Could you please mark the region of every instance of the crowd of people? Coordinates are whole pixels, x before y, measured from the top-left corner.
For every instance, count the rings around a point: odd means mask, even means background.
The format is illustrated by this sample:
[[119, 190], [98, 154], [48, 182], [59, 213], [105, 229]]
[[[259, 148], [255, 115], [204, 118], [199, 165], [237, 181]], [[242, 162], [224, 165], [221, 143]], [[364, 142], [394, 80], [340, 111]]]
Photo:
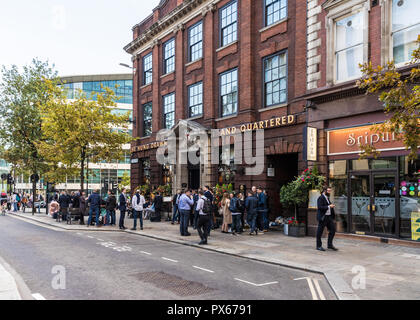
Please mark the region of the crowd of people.
[[[33, 196], [26, 193], [15, 192], [7, 193], [3, 191], [0, 196], [0, 203], [1, 207], [8, 211], [16, 212], [21, 211], [25, 212], [26, 208], [31, 208], [33, 201]], [[39, 213], [44, 199], [42, 195], [38, 194], [35, 198], [35, 206], [38, 210]]]
[[219, 204], [215, 201], [215, 197], [209, 186], [205, 186], [203, 189], [193, 190], [177, 191], [172, 200], [172, 224], [179, 223], [181, 236], [190, 236], [191, 234], [188, 230], [188, 226], [192, 226], [194, 230], [197, 230], [201, 239], [200, 244], [203, 245], [207, 244], [208, 238], [212, 229], [215, 229], [217, 222], [216, 216], [222, 216], [221, 233], [231, 233], [232, 235], [243, 234], [245, 225], [250, 227], [249, 235], [258, 235], [258, 233], [268, 232], [269, 226], [269, 221], [268, 216], [269, 210], [267, 193], [260, 187], [258, 188], [254, 186], [245, 194], [241, 192], [225, 192]]
[[[247, 193], [241, 192], [225, 192], [221, 201], [217, 202], [213, 192], [209, 185], [197, 190], [178, 190], [172, 199], [172, 210], [171, 224], [180, 224], [180, 235], [187, 237], [191, 235], [187, 228], [191, 227], [197, 231], [201, 239], [200, 244], [207, 244], [211, 231], [221, 226], [221, 233], [243, 234], [245, 227], [249, 227], [249, 235], [257, 235], [268, 231], [269, 227], [268, 212], [269, 212], [267, 195], [263, 188], [252, 187]], [[96, 190], [88, 196], [83, 192], [70, 192], [64, 191], [51, 195], [49, 199], [49, 213], [54, 220], [70, 222], [72, 218], [85, 226], [85, 216], [88, 216], [87, 227], [94, 225], [99, 226], [116, 226], [116, 210], [120, 210], [119, 229], [126, 230], [125, 219], [127, 212], [132, 213], [133, 223], [131, 230], [137, 230], [137, 222], [140, 221], [140, 230], [143, 230], [144, 220], [149, 218], [151, 222], [160, 222], [163, 205], [163, 198], [159, 191], [147, 194], [137, 189], [131, 198], [126, 189], [122, 189], [118, 201], [113, 191], [109, 191], [105, 197], [100, 196], [100, 190]], [[8, 210], [18, 211], [31, 206], [32, 196], [25, 194], [14, 193], [9, 195], [2, 195], [2, 204], [8, 205]], [[42, 195], [37, 195], [36, 202], [40, 203], [43, 199]]]

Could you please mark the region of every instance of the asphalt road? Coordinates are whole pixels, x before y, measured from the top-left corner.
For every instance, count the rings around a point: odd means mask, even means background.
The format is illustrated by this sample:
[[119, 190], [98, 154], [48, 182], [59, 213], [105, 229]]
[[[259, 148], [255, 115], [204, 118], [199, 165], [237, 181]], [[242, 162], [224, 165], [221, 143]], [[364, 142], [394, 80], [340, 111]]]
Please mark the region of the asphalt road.
[[213, 252], [196, 248], [126, 233], [106, 232], [82, 232], [57, 230], [33, 224], [10, 216], [0, 217], [0, 255], [19, 274], [35, 297], [50, 300], [89, 300], [93, 299], [130, 300], [292, 300], [336, 299], [323, 276], [315, 274]]

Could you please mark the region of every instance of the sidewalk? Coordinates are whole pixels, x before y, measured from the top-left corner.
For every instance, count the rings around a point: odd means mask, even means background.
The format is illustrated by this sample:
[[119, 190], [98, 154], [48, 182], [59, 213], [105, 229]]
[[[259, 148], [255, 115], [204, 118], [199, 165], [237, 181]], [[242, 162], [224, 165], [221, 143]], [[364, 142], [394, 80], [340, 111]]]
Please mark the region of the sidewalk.
[[0, 257], [0, 300], [22, 300], [22, 298], [20, 294], [19, 293], [16, 282], [12, 275], [5, 268], [2, 263], [2, 259]]
[[[280, 232], [273, 231], [262, 235], [252, 236], [246, 234], [235, 236], [228, 234], [222, 234], [219, 229], [212, 231], [208, 246], [198, 246], [199, 238], [196, 231], [189, 227], [192, 237], [181, 237], [179, 233], [179, 225], [171, 225], [170, 222], [151, 223], [147, 220], [143, 231], [125, 231], [130, 233], [201, 248], [218, 252], [305, 270], [324, 274], [337, 296], [341, 299], [420, 299], [420, 249], [388, 244], [374, 243], [357, 240], [337, 238], [334, 245], [339, 248], [338, 252], [320, 252], [315, 250], [315, 239], [311, 237], [301, 238], [289, 237]], [[116, 227], [89, 228], [77, 224], [69, 225], [65, 223], [59, 223], [43, 214], [32, 217], [31, 213], [18, 213], [17, 215], [41, 223], [67, 230], [122, 232]], [[360, 270], [366, 270], [366, 289], [353, 288], [352, 282], [360, 283]], [[131, 228], [132, 220], [126, 218], [126, 227]]]

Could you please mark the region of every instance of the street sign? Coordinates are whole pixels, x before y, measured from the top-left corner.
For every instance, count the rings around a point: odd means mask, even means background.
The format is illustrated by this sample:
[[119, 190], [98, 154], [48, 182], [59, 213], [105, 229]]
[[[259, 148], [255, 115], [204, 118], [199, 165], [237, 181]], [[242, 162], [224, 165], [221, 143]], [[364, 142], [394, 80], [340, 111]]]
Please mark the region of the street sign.
[[1, 177], [2, 180], [6, 180], [7, 179], [7, 175], [6, 174], [2, 174]]

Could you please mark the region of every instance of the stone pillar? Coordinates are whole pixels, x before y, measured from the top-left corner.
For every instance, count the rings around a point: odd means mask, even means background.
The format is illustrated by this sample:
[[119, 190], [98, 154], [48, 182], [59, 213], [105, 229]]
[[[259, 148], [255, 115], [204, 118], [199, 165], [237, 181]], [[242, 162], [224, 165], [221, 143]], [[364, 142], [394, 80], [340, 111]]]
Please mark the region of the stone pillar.
[[321, 45], [321, 38], [319, 32], [321, 29], [321, 21], [318, 21], [318, 16], [321, 12], [322, 8], [319, 0], [308, 0], [307, 15], [307, 89], [310, 90], [318, 88], [318, 82], [321, 78], [321, 73], [319, 70], [319, 66], [321, 62], [321, 55], [318, 49]]

